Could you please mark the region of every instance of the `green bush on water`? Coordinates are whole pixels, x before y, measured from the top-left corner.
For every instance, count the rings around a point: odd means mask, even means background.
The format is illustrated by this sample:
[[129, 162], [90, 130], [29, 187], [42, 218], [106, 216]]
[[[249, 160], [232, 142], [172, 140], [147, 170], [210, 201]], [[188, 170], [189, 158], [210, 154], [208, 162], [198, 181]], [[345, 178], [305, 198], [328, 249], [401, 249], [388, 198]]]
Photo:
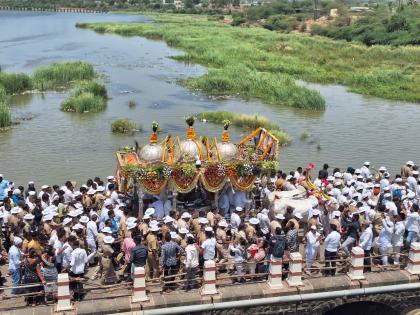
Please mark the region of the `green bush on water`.
[[136, 123], [135, 123], [125, 118], [117, 118], [117, 119], [113, 121], [111, 125], [111, 129], [113, 133], [132, 133], [140, 128], [139, 127]]
[[32, 88], [32, 84], [31, 79], [27, 74], [21, 73], [12, 73], [0, 72], [0, 83], [4, 88], [7, 94], [11, 94], [20, 93], [31, 89]]
[[9, 106], [8, 105], [7, 97], [5, 88], [3, 88], [0, 84], [0, 131], [6, 129], [12, 125], [12, 119]]
[[198, 118], [201, 120], [205, 120], [209, 122], [218, 124], [223, 125], [225, 120], [229, 120], [233, 126], [248, 130], [253, 130], [259, 127], [266, 129], [272, 133], [279, 141], [279, 145], [287, 145], [290, 141], [288, 134], [281, 130], [278, 125], [268, 120], [266, 117], [257, 115], [238, 114], [230, 112], [222, 111], [216, 111], [214, 112], [203, 112], [198, 114]]
[[83, 113], [88, 112], [98, 112], [102, 111], [106, 109], [106, 100], [99, 96], [97, 96], [90, 92], [84, 92], [77, 95], [73, 95], [68, 98], [61, 103], [61, 110], [71, 112]]
[[83, 113], [86, 112], [98, 112], [102, 111], [106, 109], [107, 95], [107, 91], [104, 85], [94, 81], [84, 81], [77, 84], [71, 92], [69, 97], [61, 103], [61, 110], [71, 112]]
[[[311, 82], [348, 85], [352, 91], [368, 95], [420, 103], [420, 68], [415, 66], [420, 63], [420, 47], [394, 47], [377, 45], [370, 47], [361, 44], [302, 34], [286, 34], [255, 27], [244, 28], [232, 27], [216, 21], [208, 21], [206, 17], [179, 15], [154, 15], [155, 23], [120, 24], [106, 23], [78, 24], [79, 27], [94, 29], [100, 27], [101, 32], [143, 36], [152, 39], [162, 39], [170, 45], [185, 50], [185, 55], [176, 57], [177, 60], [199, 63], [208, 67], [209, 71], [207, 75], [181, 81], [189, 87], [199, 89], [208, 94], [226, 94], [237, 93], [244, 98], [257, 98], [273, 104], [283, 104], [299, 108], [324, 109], [325, 103], [321, 96], [308, 88], [295, 85], [293, 81], [299, 79]], [[382, 79], [392, 73], [397, 73], [392, 84]], [[377, 79], [370, 81], [373, 74]], [[370, 82], [366, 86], [363, 82]]]
[[92, 80], [96, 75], [96, 74], [92, 65], [81, 61], [74, 62], [69, 62], [59, 63], [57, 62], [47, 66], [36, 69], [33, 75], [33, 83], [36, 88], [43, 91], [44, 90], [51, 89], [68, 85], [70, 82], [84, 80]]

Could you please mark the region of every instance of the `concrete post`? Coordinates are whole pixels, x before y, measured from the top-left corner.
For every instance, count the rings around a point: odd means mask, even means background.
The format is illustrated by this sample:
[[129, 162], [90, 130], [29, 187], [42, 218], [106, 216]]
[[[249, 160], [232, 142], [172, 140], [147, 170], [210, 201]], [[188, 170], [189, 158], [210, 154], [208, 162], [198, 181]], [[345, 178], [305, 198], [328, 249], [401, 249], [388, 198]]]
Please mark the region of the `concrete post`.
[[364, 250], [360, 247], [353, 247], [351, 253], [351, 262], [350, 266], [349, 271], [347, 274], [350, 278], [352, 280], [360, 280], [365, 279], [364, 274], [363, 276], [364, 264]]
[[73, 308], [70, 298], [69, 281], [69, 277], [67, 273], [60, 273], [59, 275], [58, 273], [57, 284], [57, 304], [56, 311], [58, 312], [72, 310]]
[[201, 295], [211, 295], [218, 294], [218, 292], [216, 288], [216, 268], [215, 261], [211, 260], [209, 260], [204, 262], [203, 281], [203, 287], [201, 291]]
[[412, 275], [416, 275], [420, 274], [420, 242], [412, 242], [410, 248], [406, 270]]
[[132, 302], [142, 302], [150, 300], [146, 294], [145, 271], [144, 267], [135, 267], [134, 272], [133, 279], [134, 277]]
[[279, 289], [283, 288], [282, 279], [282, 263], [283, 263], [281, 258], [274, 258], [272, 255], [271, 258], [269, 269], [268, 284], [272, 289]]
[[293, 252], [295, 253], [290, 253], [289, 270], [289, 272], [287, 282], [289, 286], [298, 286], [303, 285], [302, 278], [302, 266], [303, 262], [302, 255], [298, 252]]

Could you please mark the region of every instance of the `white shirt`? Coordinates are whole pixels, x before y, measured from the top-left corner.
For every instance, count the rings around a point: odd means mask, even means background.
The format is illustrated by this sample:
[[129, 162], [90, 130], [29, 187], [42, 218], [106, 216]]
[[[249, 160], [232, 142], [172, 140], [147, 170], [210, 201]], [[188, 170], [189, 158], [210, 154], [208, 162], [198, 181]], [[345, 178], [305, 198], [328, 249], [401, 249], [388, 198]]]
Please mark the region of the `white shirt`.
[[371, 172], [369, 168], [365, 166], [362, 166], [361, 169], [361, 175], [366, 179], [371, 177]]
[[239, 226], [241, 222], [241, 220], [238, 214], [237, 213], [233, 213], [231, 216], [231, 223], [232, 229], [237, 229]]
[[390, 221], [386, 219], [383, 219], [382, 222], [383, 229], [381, 231], [376, 242], [379, 247], [391, 247], [391, 244], [392, 236], [394, 228], [394, 224]]
[[75, 274], [80, 274], [84, 273], [85, 265], [88, 261], [88, 257], [86, 251], [81, 248], [77, 248], [72, 251], [71, 256], [70, 266], [71, 266], [70, 270]]
[[216, 242], [215, 238], [209, 238], [211, 239], [207, 239], [202, 243], [201, 247], [204, 249], [203, 256], [204, 260], [209, 260], [214, 259], [215, 255], [215, 250]]
[[363, 250], [369, 251], [371, 249], [373, 238], [373, 232], [371, 226], [369, 226], [363, 231], [360, 237], [359, 244], [360, 247], [364, 249]]
[[271, 224], [270, 220], [267, 214], [262, 213], [258, 213], [257, 216], [260, 222], [260, 227], [263, 233], [268, 234], [270, 230]]
[[67, 242], [64, 244], [67, 245], [67, 248], [63, 251], [62, 256], [62, 267], [65, 268], [70, 267], [71, 257], [71, 255], [73, 250], [69, 243]]
[[57, 239], [54, 243], [53, 248], [54, 246], [56, 262], [59, 263], [61, 263], [63, 258], [63, 253], [59, 253], [63, 247], [64, 245], [64, 243]]
[[19, 248], [14, 245], [12, 245], [9, 250], [8, 254], [9, 262], [9, 270], [18, 270], [20, 269], [21, 257], [21, 252]]
[[86, 234], [86, 239], [89, 240], [96, 240], [98, 233], [97, 226], [96, 222], [92, 221], [90, 221], [87, 223]]
[[325, 246], [325, 250], [329, 251], [330, 252], [337, 252], [337, 250], [340, 245], [340, 238], [341, 238], [340, 234], [336, 231], [332, 231], [326, 238], [324, 242]]
[[418, 191], [417, 190], [417, 181], [413, 176], [409, 176], [406, 180], [406, 181], [408, 185], [410, 190], [414, 192]]
[[405, 230], [405, 227], [404, 222], [400, 221], [396, 223], [394, 227], [394, 232], [392, 236], [392, 245], [395, 246], [403, 246], [403, 238]]
[[419, 233], [419, 228], [420, 214], [419, 216], [418, 212], [412, 212], [407, 215], [406, 222], [405, 226], [407, 231], [411, 231], [414, 232]]
[[198, 267], [199, 263], [198, 256], [198, 252], [196, 247], [194, 244], [190, 244], [185, 248], [186, 256], [186, 260], [185, 264], [186, 268], [193, 268]]

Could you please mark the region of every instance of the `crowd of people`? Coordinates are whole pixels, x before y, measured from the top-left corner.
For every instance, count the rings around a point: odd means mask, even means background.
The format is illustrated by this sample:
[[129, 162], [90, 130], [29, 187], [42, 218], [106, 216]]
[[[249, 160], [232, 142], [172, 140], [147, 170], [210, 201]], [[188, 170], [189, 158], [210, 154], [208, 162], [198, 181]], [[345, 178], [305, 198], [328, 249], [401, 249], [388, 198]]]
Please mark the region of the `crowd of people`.
[[[338, 257], [349, 257], [352, 246], [360, 246], [365, 252], [365, 271], [370, 271], [372, 263], [371, 254], [375, 251], [380, 254], [382, 265], [401, 263], [399, 252], [418, 239], [420, 220], [419, 212], [420, 186], [418, 167], [409, 160], [401, 169], [401, 173], [392, 177], [384, 166], [373, 172], [368, 161], [359, 169], [331, 170], [326, 163], [310, 184], [307, 179], [307, 170], [298, 169], [289, 173], [280, 171], [270, 176], [263, 176], [255, 181], [254, 187], [247, 193], [247, 197], [221, 207], [212, 204], [206, 209], [181, 209], [156, 202], [156, 196], [145, 196], [140, 210], [134, 194], [120, 192], [114, 176], [109, 176], [104, 182], [100, 178], [90, 179], [76, 190], [75, 183], [68, 181], [62, 186], [43, 185], [38, 190], [33, 180], [25, 187], [17, 185], [0, 174], [0, 214], [2, 263], [8, 265], [8, 276], [13, 287], [11, 294], [25, 293], [27, 304], [34, 305], [55, 297], [57, 274], [67, 272], [71, 278], [70, 287], [75, 300], [81, 300], [85, 294], [82, 280], [90, 269], [90, 279], [99, 278], [102, 284], [112, 284], [122, 281], [130, 281], [135, 267], [146, 267], [146, 280], [165, 279], [164, 290], [169, 291], [178, 288], [188, 291], [198, 286], [196, 279], [200, 274], [205, 261], [214, 260], [232, 272], [234, 282], [245, 282], [247, 274], [266, 274], [269, 258], [286, 260], [290, 253], [300, 251], [306, 260], [306, 273], [320, 273], [317, 257], [324, 257], [322, 273], [326, 276], [334, 276], [337, 268], [335, 262]], [[289, 206], [283, 214], [274, 212], [268, 198], [274, 190], [291, 191], [304, 187], [308, 196], [318, 194], [320, 202], [304, 212], [299, 212]]]

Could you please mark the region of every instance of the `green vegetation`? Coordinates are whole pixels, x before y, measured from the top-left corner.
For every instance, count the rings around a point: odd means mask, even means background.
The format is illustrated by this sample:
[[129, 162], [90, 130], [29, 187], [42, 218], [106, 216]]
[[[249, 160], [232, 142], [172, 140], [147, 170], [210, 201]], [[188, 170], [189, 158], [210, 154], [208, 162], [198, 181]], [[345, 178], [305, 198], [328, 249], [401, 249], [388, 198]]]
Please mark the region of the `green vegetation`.
[[32, 85], [31, 78], [27, 75], [23, 73], [10, 73], [0, 72], [0, 83], [4, 88], [7, 94], [11, 94], [20, 93], [31, 89]]
[[300, 133], [299, 137], [301, 141], [307, 140], [306, 139], [309, 137], [310, 133], [309, 135], [308, 131], [304, 130]]
[[316, 36], [312, 37], [293, 33], [287, 34], [272, 32], [262, 28], [237, 28], [199, 16], [157, 15], [155, 19], [156, 23], [130, 24], [95, 23], [91, 24], [78, 24], [78, 27], [94, 29], [99, 26], [108, 33], [117, 33], [123, 35], [136, 35], [154, 39], [162, 39], [172, 46], [185, 50], [187, 54], [175, 58], [180, 61], [201, 63], [209, 68], [209, 73], [201, 77], [182, 80], [182, 83], [191, 88], [200, 89], [207, 94], [237, 94], [246, 98], [257, 98], [276, 105], [282, 104], [299, 108], [324, 109], [325, 103], [319, 93], [295, 84], [294, 80], [299, 79], [311, 82], [341, 84], [349, 86], [352, 91], [378, 97], [416, 102], [420, 102], [420, 70], [416, 65], [420, 63], [420, 48], [379, 46], [370, 47], [360, 44], [349, 43]]
[[92, 65], [79, 61], [74, 62], [54, 63], [50, 65], [36, 69], [33, 75], [33, 86], [42, 91], [49, 89], [64, 87], [71, 83], [75, 81], [86, 80], [92, 80], [96, 74]]
[[344, 39], [348, 41], [359, 41], [369, 46], [378, 44], [393, 45], [420, 45], [420, 7], [408, 6], [403, 9], [398, 10], [395, 14], [386, 8], [378, 9], [364, 13], [353, 23], [346, 14], [337, 18], [329, 25], [325, 26], [313, 26], [312, 30], [312, 34], [322, 35], [336, 39]]
[[63, 101], [61, 105], [61, 110], [71, 112], [83, 113], [88, 112], [99, 112], [105, 110], [106, 106], [107, 98], [107, 92], [105, 86], [102, 85], [96, 82], [80, 82], [71, 92], [69, 98]]
[[124, 133], [124, 134], [128, 133], [132, 133], [135, 131], [140, 129], [138, 125], [135, 123], [125, 118], [117, 118], [117, 119], [113, 121], [111, 125], [111, 129], [113, 133]]
[[128, 104], [129, 108], [133, 108], [136, 107], [137, 104], [136, 101], [132, 100], [130, 100]]
[[253, 130], [260, 127], [264, 128], [270, 131], [273, 135], [277, 137], [280, 145], [285, 145], [289, 143], [290, 139], [288, 135], [280, 129], [278, 125], [274, 123], [269, 121], [266, 117], [262, 116], [254, 115], [238, 114], [230, 112], [220, 111], [214, 112], [203, 112], [198, 114], [198, 119], [208, 121], [212, 123], [223, 125], [228, 121], [234, 126], [244, 129], [249, 130]]
[[9, 128], [12, 124], [12, 120], [9, 106], [8, 105], [8, 101], [5, 89], [0, 85], [0, 131]]

